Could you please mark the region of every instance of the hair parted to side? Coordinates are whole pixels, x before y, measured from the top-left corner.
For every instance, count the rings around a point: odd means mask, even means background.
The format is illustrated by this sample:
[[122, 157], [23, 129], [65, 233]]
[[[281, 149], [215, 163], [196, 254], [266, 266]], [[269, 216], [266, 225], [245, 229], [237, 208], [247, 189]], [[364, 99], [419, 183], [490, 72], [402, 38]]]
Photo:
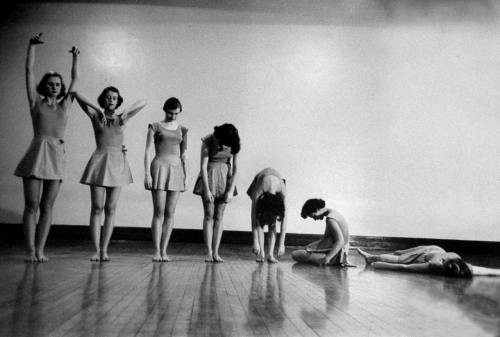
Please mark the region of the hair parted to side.
[[256, 202], [256, 214], [259, 221], [259, 225], [262, 227], [265, 225], [270, 223], [275, 217], [279, 220], [283, 220], [285, 213], [285, 205], [282, 198], [270, 193], [265, 192], [259, 197]]
[[444, 270], [444, 275], [450, 277], [472, 278], [472, 271], [467, 263], [460, 258], [454, 258], [446, 260], [445, 260], [443, 264]]
[[213, 134], [215, 138], [219, 140], [221, 145], [219, 149], [222, 150], [222, 144], [231, 148], [231, 154], [237, 154], [240, 150], [240, 139], [238, 131], [234, 125], [230, 124], [222, 124], [224, 125], [214, 127], [214, 132]]
[[326, 205], [325, 201], [321, 199], [308, 199], [304, 204], [301, 211], [301, 217], [305, 219], [311, 214], [315, 212], [320, 209], [324, 208]]
[[109, 86], [105, 88], [99, 96], [98, 99], [98, 103], [100, 107], [104, 109], [105, 107], [105, 97], [108, 91], [114, 92], [118, 94], [118, 100], [117, 104], [115, 108], [116, 109], [121, 106], [121, 105], [123, 102], [124, 101], [117, 88], [113, 86]]
[[167, 110], [175, 110], [179, 108], [179, 112], [182, 112], [182, 105], [180, 101], [176, 97], [172, 97], [168, 99], [167, 99], [164, 104], [163, 109], [164, 112], [167, 112]]
[[53, 77], [57, 77], [60, 79], [61, 85], [61, 89], [59, 94], [56, 98], [58, 99], [64, 97], [66, 94], [66, 87], [63, 80], [62, 75], [58, 73], [53, 71], [48, 71], [50, 72], [45, 73], [36, 88], [37, 92], [41, 95], [43, 96], [47, 96], [46, 89], [46, 84], [49, 78]]

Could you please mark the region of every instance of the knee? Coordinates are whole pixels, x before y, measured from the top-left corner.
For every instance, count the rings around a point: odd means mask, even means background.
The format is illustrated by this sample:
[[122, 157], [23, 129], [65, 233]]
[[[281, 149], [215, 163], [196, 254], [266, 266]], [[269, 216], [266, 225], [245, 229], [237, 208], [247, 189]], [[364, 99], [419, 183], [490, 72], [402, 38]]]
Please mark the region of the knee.
[[104, 211], [106, 215], [107, 216], [111, 216], [115, 215], [116, 211], [116, 205], [111, 205], [113, 206], [107, 205], [106, 205], [104, 209]]
[[101, 215], [104, 209], [102, 205], [98, 204], [92, 204], [91, 209], [91, 213], [94, 215]]
[[37, 200], [32, 200], [30, 201], [26, 201], [25, 206], [25, 212], [28, 213], [37, 213], [38, 209], [40, 205], [39, 201]]
[[217, 222], [222, 222], [223, 219], [223, 215], [221, 214], [217, 214], [213, 216], [214, 221]]
[[309, 257], [309, 253], [305, 250], [301, 249], [303, 250], [297, 250], [292, 252], [292, 259], [298, 262], [303, 262], [307, 261]]

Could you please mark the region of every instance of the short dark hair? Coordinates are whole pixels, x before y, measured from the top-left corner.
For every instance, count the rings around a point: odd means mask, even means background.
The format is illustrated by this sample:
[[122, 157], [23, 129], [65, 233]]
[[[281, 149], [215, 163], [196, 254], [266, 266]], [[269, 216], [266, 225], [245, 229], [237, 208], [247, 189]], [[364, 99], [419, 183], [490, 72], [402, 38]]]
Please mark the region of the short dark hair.
[[[214, 134], [213, 132], [214, 137], [220, 141], [221, 145], [229, 146], [231, 149], [231, 154], [237, 154], [240, 150], [240, 140], [239, 136], [238, 131], [234, 125], [230, 124], [222, 124], [224, 125], [214, 127]], [[221, 151], [222, 146], [220, 146]]]
[[324, 208], [326, 205], [325, 201], [321, 199], [308, 199], [304, 204], [301, 211], [301, 217], [305, 219], [311, 214], [315, 212], [320, 209]]
[[285, 205], [282, 198], [274, 194], [269, 193], [265, 192], [259, 197], [256, 202], [256, 214], [259, 221], [259, 224], [262, 228], [265, 224], [266, 220], [272, 217], [276, 217], [280, 220], [284, 219], [285, 211]]
[[181, 113], [182, 111], [182, 105], [180, 101], [176, 98], [175, 97], [171, 97], [165, 101], [163, 108], [164, 112], [167, 112], [167, 110], [175, 110], [179, 108]]
[[60, 79], [61, 83], [61, 89], [59, 94], [56, 98], [58, 99], [64, 97], [66, 94], [66, 87], [63, 80], [62, 75], [56, 72], [52, 71], [50, 71], [43, 75], [43, 76], [36, 88], [37, 92], [41, 95], [43, 96], [47, 96], [46, 89], [46, 84], [49, 78], [53, 77], [57, 77]]
[[444, 271], [444, 275], [446, 276], [453, 277], [472, 278], [472, 271], [467, 263], [460, 258], [450, 258], [452, 259], [448, 259], [443, 262]]
[[114, 92], [118, 94], [118, 101], [116, 106], [115, 109], [119, 107], [120, 107], [123, 102], [124, 101], [117, 88], [113, 86], [108, 86], [110, 87], [106, 87], [99, 96], [98, 99], [98, 103], [100, 107], [104, 109], [105, 101], [104, 102], [106, 94], [109, 91]]

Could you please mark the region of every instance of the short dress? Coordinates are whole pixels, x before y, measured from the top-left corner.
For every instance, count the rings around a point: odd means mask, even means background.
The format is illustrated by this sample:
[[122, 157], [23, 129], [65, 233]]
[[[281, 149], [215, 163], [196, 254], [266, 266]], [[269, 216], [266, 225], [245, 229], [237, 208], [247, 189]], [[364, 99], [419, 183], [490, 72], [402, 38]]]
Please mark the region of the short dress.
[[455, 253], [447, 252], [443, 249], [437, 246], [421, 246], [417, 249], [400, 255], [395, 252], [395, 255], [399, 255], [399, 263], [404, 264], [417, 264], [429, 262], [437, 262], [442, 263], [445, 259], [454, 258], [460, 258], [460, 256]]
[[96, 148], [87, 164], [80, 180], [80, 184], [92, 185], [106, 187], [118, 187], [125, 186], [133, 182], [131, 171], [126, 156], [126, 150], [123, 144], [124, 138], [125, 121], [122, 117], [122, 115], [118, 116], [113, 119], [107, 119], [106, 125], [99, 120], [96, 113], [91, 118], [93, 128], [96, 142]]
[[[231, 160], [232, 156], [230, 147], [224, 148], [220, 150], [212, 133], [200, 139], [208, 146], [209, 154], [207, 172], [209, 188], [214, 198], [222, 198], [230, 186], [232, 172], [231, 167]], [[200, 173], [194, 187], [193, 193], [197, 195], [203, 195], [204, 189], [202, 178]], [[234, 196], [238, 195], [236, 187], [234, 191]]]
[[286, 182], [278, 171], [274, 169], [269, 167], [259, 172], [254, 178], [246, 193], [251, 198], [253, 198], [254, 193], [258, 192], [258, 188], [262, 186], [262, 182], [264, 178], [271, 175], [277, 177], [281, 182], [281, 190], [285, 189], [286, 187], [285, 186]]
[[34, 137], [27, 151], [16, 168], [14, 175], [19, 177], [43, 179], [48, 180], [63, 180], [67, 178], [67, 163], [65, 153], [64, 139], [64, 134], [67, 122], [68, 113], [72, 100], [68, 95], [54, 106], [49, 105], [38, 96], [34, 108], [31, 112], [32, 124], [34, 132]]
[[188, 129], [180, 125], [174, 130], [169, 130], [162, 126], [159, 122], [148, 125], [154, 131], [155, 156], [151, 163], [150, 170], [152, 178], [152, 190], [179, 191], [186, 191], [185, 180], [185, 174], [181, 159], [182, 155], [186, 149], [186, 143], [185, 139]]

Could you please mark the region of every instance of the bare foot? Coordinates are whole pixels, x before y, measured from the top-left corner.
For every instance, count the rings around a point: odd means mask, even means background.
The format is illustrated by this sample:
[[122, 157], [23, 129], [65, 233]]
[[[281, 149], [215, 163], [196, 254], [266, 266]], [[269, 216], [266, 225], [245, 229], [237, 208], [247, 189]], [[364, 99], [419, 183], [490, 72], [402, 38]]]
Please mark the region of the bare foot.
[[370, 263], [374, 262], [373, 257], [373, 255], [363, 251], [361, 249], [357, 248], [356, 248], [359, 254], [363, 256], [367, 264], [372, 264]]
[[256, 262], [263, 262], [265, 261], [265, 257], [264, 254], [259, 251], [259, 255], [258, 253], [257, 256]]
[[252, 250], [253, 254], [258, 255], [260, 250], [260, 245], [259, 247], [258, 243], [254, 243]]
[[37, 253], [36, 256], [38, 262], [47, 262], [49, 261], [48, 257], [47, 259], [43, 253]]
[[31, 263], [35, 262], [39, 262], [38, 261], [34, 252], [29, 252], [27, 256], [24, 261], [27, 262]]
[[110, 260], [110, 259], [107, 253], [102, 253], [101, 256], [101, 261], [105, 262], [109, 262]]
[[225, 261], [217, 254], [214, 254], [213, 257], [214, 262], [216, 262], [221, 263]]
[[163, 262], [170, 262], [171, 260], [166, 253], [162, 253], [161, 256]]
[[92, 261], [100, 261], [100, 254], [101, 253], [97, 252], [95, 253], [94, 253], [90, 259]]
[[156, 252], [153, 257], [152, 261], [155, 262], [162, 262], [161, 254], [158, 252]]
[[271, 257], [268, 257], [267, 261], [270, 263], [278, 263], [278, 261], [275, 257], [274, 259], [274, 256], [269, 256]]
[[205, 258], [205, 262], [214, 262], [213, 256], [212, 253], [207, 253], [206, 257]]

